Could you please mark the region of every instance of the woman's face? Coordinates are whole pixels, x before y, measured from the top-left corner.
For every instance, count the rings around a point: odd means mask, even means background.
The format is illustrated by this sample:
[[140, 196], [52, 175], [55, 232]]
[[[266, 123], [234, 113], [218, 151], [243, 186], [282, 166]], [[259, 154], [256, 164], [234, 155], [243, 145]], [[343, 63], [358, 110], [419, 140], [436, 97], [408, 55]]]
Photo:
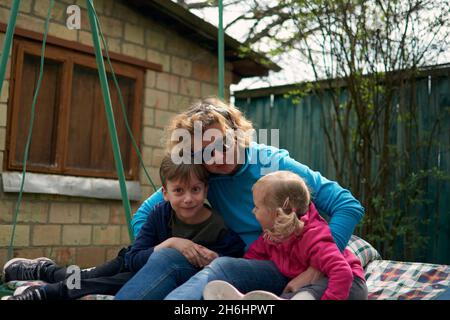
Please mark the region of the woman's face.
[[201, 152], [204, 160], [203, 163], [204, 167], [211, 173], [225, 175], [234, 173], [237, 168], [237, 143], [234, 134], [227, 138], [225, 133], [221, 126], [216, 123], [206, 128], [201, 141], [202, 149], [196, 150], [194, 148], [194, 153]]

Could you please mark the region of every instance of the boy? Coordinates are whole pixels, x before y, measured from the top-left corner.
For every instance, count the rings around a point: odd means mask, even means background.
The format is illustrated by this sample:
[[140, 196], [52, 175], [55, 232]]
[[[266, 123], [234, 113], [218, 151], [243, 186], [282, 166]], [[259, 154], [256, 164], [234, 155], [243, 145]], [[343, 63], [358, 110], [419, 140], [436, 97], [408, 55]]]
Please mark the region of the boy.
[[[5, 282], [13, 280], [42, 280], [49, 283], [43, 286], [31, 286], [13, 296], [1, 298], [5, 300], [62, 300], [77, 299], [89, 294], [100, 294], [115, 295], [124, 284], [137, 272], [144, 266], [153, 254], [170, 250], [175, 250], [191, 263], [193, 274], [219, 256], [228, 256], [241, 257], [244, 252], [245, 244], [237, 234], [226, 227], [221, 217], [204, 203], [207, 193], [208, 172], [201, 165], [189, 164], [175, 165], [168, 153], [161, 162], [160, 175], [163, 186], [164, 202], [154, 208], [154, 212], [150, 214], [146, 222], [132, 246], [121, 250], [116, 258], [98, 267], [81, 272], [80, 289], [70, 289], [66, 281], [68, 276], [67, 269], [56, 265], [53, 261], [45, 258], [39, 258], [34, 260], [22, 259], [13, 259], [6, 263], [3, 270]], [[174, 289], [188, 279], [178, 278], [173, 280]], [[185, 272], [182, 277], [188, 277], [189, 273]]]

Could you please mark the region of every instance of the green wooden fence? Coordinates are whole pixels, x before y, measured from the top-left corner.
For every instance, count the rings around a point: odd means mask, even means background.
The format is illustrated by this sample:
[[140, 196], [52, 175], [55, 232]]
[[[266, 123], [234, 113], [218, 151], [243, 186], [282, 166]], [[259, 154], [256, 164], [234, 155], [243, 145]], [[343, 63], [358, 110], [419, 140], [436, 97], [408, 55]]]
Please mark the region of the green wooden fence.
[[[335, 179], [336, 174], [327, 145], [323, 127], [322, 114], [319, 97], [311, 95], [304, 96], [298, 103], [286, 94], [296, 87], [290, 86], [284, 86], [234, 92], [235, 104], [253, 123], [256, 129], [279, 129], [279, 148], [287, 149], [292, 157], [331, 179]], [[432, 72], [417, 79], [413, 101], [408, 103], [415, 103], [418, 122], [417, 126], [419, 134], [432, 131], [438, 117], [438, 125], [434, 129], [434, 139], [425, 165], [418, 167], [413, 159], [412, 166], [417, 170], [436, 167], [450, 176], [450, 68]], [[427, 247], [416, 252], [414, 256], [415, 261], [450, 264], [450, 180], [428, 178], [427, 182], [426, 195], [430, 202], [425, 205], [421, 204], [412, 214], [424, 220], [429, 218], [429, 223], [424, 225], [420, 232], [428, 237]], [[408, 153], [410, 146], [404, 138], [405, 129], [400, 120], [392, 126], [390, 134], [390, 142], [403, 151]], [[396, 259], [401, 259], [401, 254], [387, 258]], [[409, 92], [403, 92], [404, 96], [411, 96]], [[398, 172], [404, 169], [398, 167]], [[399, 246], [401, 251], [401, 240]]]

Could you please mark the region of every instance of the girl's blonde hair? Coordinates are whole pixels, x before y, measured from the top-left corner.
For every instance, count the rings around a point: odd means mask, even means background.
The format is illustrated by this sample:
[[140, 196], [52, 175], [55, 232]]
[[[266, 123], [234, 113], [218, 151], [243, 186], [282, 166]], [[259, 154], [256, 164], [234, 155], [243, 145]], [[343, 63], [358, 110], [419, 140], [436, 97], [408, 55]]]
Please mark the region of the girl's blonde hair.
[[278, 213], [273, 226], [270, 230], [265, 230], [264, 237], [273, 241], [278, 242], [287, 238], [295, 232], [300, 231], [300, 222], [299, 217], [305, 214], [308, 210], [311, 199], [310, 191], [303, 179], [293, 172], [287, 171], [277, 171], [261, 178], [255, 183], [254, 188], [259, 187], [263, 187], [258, 189], [264, 192], [263, 203], [266, 208], [271, 211]]
[[209, 97], [192, 103], [188, 109], [174, 117], [170, 123], [166, 128], [166, 142], [167, 150], [169, 151], [181, 141], [171, 141], [172, 133], [177, 129], [186, 129], [192, 136], [194, 133], [194, 122], [198, 121], [202, 123], [203, 130], [212, 125], [217, 124], [221, 127], [224, 132], [227, 130], [237, 130], [241, 131], [237, 135], [238, 142], [241, 147], [248, 147], [251, 141], [253, 126], [251, 122], [245, 118], [241, 111], [234, 106], [226, 103], [216, 97]]

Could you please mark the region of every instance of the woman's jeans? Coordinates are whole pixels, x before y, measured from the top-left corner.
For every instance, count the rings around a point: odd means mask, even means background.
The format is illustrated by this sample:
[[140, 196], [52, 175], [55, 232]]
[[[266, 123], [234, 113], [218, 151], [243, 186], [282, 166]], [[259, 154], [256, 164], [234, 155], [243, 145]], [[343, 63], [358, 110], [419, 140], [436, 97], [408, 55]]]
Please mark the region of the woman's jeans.
[[165, 299], [170, 300], [198, 300], [202, 299], [204, 289], [207, 283], [213, 280], [223, 280], [229, 282], [244, 293], [254, 290], [266, 290], [279, 295], [290, 280], [280, 273], [273, 262], [242, 259], [227, 257], [220, 257], [200, 271], [190, 263], [181, 253], [174, 249], [165, 248], [154, 252], [150, 257], [146, 265], [128, 282], [122, 288], [114, 299], [125, 300]]

